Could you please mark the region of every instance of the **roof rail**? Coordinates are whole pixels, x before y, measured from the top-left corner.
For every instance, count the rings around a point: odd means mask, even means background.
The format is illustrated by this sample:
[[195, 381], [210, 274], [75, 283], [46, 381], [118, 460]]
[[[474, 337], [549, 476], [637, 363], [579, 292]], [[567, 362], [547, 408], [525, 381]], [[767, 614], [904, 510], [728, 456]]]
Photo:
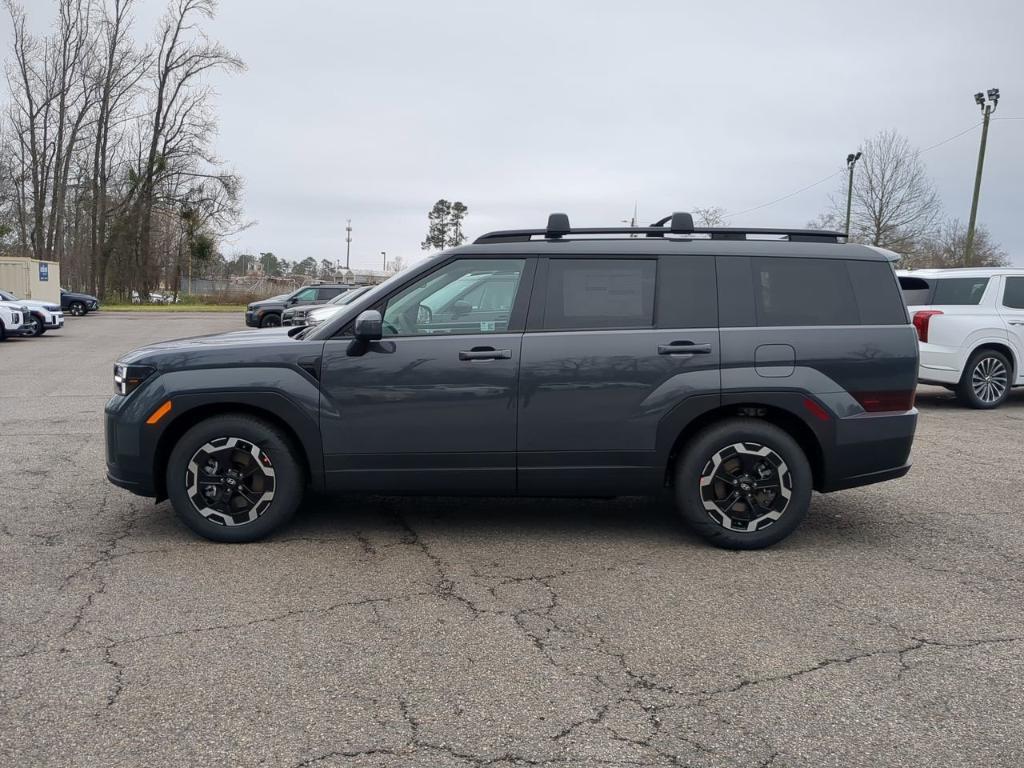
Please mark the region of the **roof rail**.
[[733, 228], [717, 227], [695, 227], [690, 213], [676, 212], [659, 220], [647, 227], [572, 228], [565, 213], [550, 214], [546, 229], [504, 230], [489, 232], [476, 238], [475, 243], [523, 242], [539, 236], [549, 240], [559, 240], [568, 235], [581, 235], [604, 236], [621, 235], [655, 237], [663, 237], [668, 234], [675, 235], [706, 235], [713, 240], [746, 240], [748, 235], [755, 235], [785, 237], [792, 242], [838, 243], [846, 237], [844, 233], [827, 230], [737, 227]]

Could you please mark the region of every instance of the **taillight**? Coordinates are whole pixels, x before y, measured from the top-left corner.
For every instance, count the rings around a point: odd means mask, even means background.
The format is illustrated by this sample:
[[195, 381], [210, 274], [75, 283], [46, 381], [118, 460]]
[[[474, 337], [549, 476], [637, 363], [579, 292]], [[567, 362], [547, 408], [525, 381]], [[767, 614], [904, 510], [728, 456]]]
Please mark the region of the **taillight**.
[[921, 310], [914, 313], [912, 321], [917, 331], [920, 342], [928, 343], [929, 326], [931, 317], [935, 315], [941, 315], [944, 313], [939, 310]]
[[893, 391], [852, 392], [852, 395], [867, 412], [901, 412], [911, 410], [914, 406], [916, 390], [901, 390]]

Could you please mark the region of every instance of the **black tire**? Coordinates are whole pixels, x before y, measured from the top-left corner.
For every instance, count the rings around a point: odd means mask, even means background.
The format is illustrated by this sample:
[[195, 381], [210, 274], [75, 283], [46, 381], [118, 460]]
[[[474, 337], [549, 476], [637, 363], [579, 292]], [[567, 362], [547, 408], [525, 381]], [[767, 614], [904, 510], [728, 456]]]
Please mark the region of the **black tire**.
[[30, 315], [33, 328], [32, 336], [37, 337], [41, 336], [47, 331], [40, 317], [36, 315]]
[[963, 405], [976, 409], [991, 409], [1000, 406], [1009, 396], [1013, 374], [1012, 365], [1004, 353], [991, 349], [981, 349], [974, 353], [969, 360], [956, 390], [957, 397]]
[[[172, 450], [167, 465], [166, 484], [168, 496], [177, 515], [192, 530], [210, 540], [235, 543], [258, 541], [290, 521], [301, 502], [307, 481], [297, 449], [280, 429], [260, 419], [245, 415], [225, 415], [204, 420], [191, 428], [180, 438]], [[261, 461], [247, 459], [246, 463], [260, 470], [257, 480], [265, 485], [253, 491], [236, 480], [233, 486], [264, 496], [269, 491], [271, 499], [231, 517], [220, 512], [219, 501], [210, 501], [203, 491], [215, 487], [202, 482], [202, 478], [221, 478], [221, 488], [226, 490], [231, 470], [223, 470], [218, 474], [203, 474], [192, 469], [202, 463], [208, 468], [211, 457], [226, 465], [234, 465], [228, 457], [244, 458], [257, 452]], [[219, 442], [214, 454], [206, 453], [206, 447]], [[202, 512], [193, 499], [205, 505]], [[273, 470], [269, 482], [266, 473], [268, 468]], [[245, 522], [244, 517], [254, 515], [254, 519]], [[240, 501], [237, 494], [233, 501]]]
[[70, 313], [74, 316], [83, 316], [88, 313], [84, 303], [79, 301], [74, 301], [70, 303], [69, 308]]
[[[710, 543], [723, 548], [747, 550], [767, 547], [785, 538], [797, 528], [808, 513], [813, 483], [811, 469], [804, 452], [788, 433], [772, 424], [756, 419], [734, 418], [709, 426], [689, 442], [676, 464], [674, 486], [677, 508], [688, 526]], [[726, 509], [733, 519], [714, 503], [719, 496], [724, 504], [733, 499]], [[715, 479], [705, 483], [703, 479], [721, 476], [729, 477], [728, 483]], [[741, 468], [746, 462], [754, 466], [753, 474]], [[775, 492], [769, 486], [771, 476], [776, 478]], [[762, 485], [762, 491], [752, 490], [754, 484]]]
[[0, 321], [0, 341], [6, 341], [6, 330], [4, 325], [2, 321]]
[[269, 313], [262, 318], [260, 322], [260, 328], [281, 327], [281, 315], [276, 313]]

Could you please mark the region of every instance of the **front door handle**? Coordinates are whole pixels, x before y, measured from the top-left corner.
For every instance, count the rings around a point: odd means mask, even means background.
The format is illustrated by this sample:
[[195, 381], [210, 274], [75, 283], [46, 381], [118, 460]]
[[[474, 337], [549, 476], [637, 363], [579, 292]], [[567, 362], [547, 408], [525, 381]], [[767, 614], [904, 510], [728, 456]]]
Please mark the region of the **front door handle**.
[[711, 345], [708, 343], [697, 344], [689, 341], [674, 341], [667, 344], [659, 344], [657, 350], [659, 355], [666, 355], [671, 356], [676, 355], [711, 354]]
[[469, 350], [459, 351], [458, 356], [460, 361], [469, 361], [492, 360], [511, 359], [511, 349], [496, 349], [492, 347], [474, 347]]

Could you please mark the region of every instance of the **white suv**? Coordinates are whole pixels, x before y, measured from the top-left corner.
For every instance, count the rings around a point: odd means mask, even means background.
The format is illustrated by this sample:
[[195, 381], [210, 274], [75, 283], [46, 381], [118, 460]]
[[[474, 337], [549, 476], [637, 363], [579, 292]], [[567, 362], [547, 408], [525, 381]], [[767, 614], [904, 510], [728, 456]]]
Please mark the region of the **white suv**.
[[59, 303], [20, 299], [8, 291], [0, 290], [0, 300], [22, 305], [29, 310], [28, 322], [32, 325], [32, 335], [40, 336], [49, 330], [58, 330], [64, 327], [64, 315]]
[[900, 284], [920, 340], [920, 359], [919, 380], [924, 383], [938, 384], [955, 391], [962, 402], [970, 407], [987, 409], [996, 407], [1004, 402], [1013, 386], [1024, 385], [1024, 268], [928, 269], [898, 272]]
[[17, 336], [32, 335], [32, 330], [31, 318], [28, 308], [12, 302], [0, 301], [0, 342], [8, 336]]

